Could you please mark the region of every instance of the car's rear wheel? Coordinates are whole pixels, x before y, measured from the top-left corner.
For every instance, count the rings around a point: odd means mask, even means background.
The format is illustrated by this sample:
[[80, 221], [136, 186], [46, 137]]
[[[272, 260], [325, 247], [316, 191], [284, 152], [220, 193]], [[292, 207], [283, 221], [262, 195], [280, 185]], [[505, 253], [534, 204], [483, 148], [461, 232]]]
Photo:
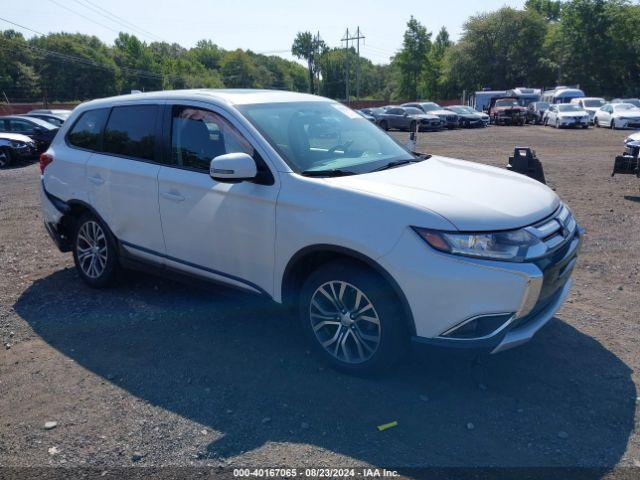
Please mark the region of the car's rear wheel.
[[387, 282], [375, 273], [354, 262], [344, 261], [326, 264], [311, 274], [304, 284], [299, 299], [299, 316], [304, 331], [316, 353], [334, 368], [352, 374], [367, 374], [378, 373], [392, 366], [405, 350], [404, 343], [406, 339], [403, 316], [397, 299]]
[[4, 148], [0, 149], [0, 168], [4, 168], [10, 165], [12, 158], [10, 150], [7, 148]]
[[612, 120], [610, 126], [611, 129], [614, 130], [616, 129], [615, 120]]
[[115, 278], [117, 272], [118, 262], [115, 243], [105, 225], [92, 214], [85, 214], [79, 220], [76, 226], [73, 245], [73, 255], [76, 268], [82, 280], [91, 287], [100, 288], [108, 286]]
[[388, 131], [389, 127], [387, 122], [383, 120], [383, 121], [380, 122], [380, 128], [381, 128], [386, 131]]

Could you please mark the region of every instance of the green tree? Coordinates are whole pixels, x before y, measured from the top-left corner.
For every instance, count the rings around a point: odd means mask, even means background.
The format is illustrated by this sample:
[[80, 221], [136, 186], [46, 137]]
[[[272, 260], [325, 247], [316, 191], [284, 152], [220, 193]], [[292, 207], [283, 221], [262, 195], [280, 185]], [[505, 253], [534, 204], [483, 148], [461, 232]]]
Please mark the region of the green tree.
[[431, 35], [423, 25], [412, 16], [407, 24], [407, 29], [404, 34], [403, 41], [403, 47], [394, 58], [394, 62], [397, 68], [399, 76], [399, 96], [403, 98], [414, 99], [418, 98], [418, 91], [419, 83], [425, 71], [428, 71], [428, 56], [431, 46]]
[[292, 45], [291, 52], [297, 58], [306, 60], [308, 69], [308, 79], [309, 93], [315, 93], [315, 83], [314, 78], [316, 73], [319, 69], [319, 62], [321, 54], [326, 48], [326, 46], [323, 41], [312, 35], [311, 32], [305, 31], [307, 32], [299, 32], [296, 36]]
[[561, 12], [562, 6], [562, 2], [559, 0], [527, 0], [525, 3], [525, 9], [534, 11], [550, 21], [555, 21], [559, 20]]
[[453, 44], [446, 28], [442, 27], [435, 39], [431, 47], [428, 57], [427, 65], [423, 74], [423, 79], [421, 85], [421, 93], [424, 98], [440, 99], [446, 99], [449, 93], [443, 85], [441, 78], [442, 77], [443, 63], [447, 51]]

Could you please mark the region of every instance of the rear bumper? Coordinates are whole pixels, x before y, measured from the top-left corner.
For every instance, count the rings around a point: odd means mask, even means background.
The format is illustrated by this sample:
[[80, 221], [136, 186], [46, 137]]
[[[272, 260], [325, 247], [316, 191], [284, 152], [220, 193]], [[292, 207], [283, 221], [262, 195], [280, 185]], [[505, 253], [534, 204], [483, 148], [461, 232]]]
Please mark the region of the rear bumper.
[[56, 245], [61, 252], [67, 252], [71, 250], [71, 241], [66, 234], [67, 228], [65, 228], [65, 216], [70, 210], [69, 206], [63, 201], [49, 194], [46, 190], [41, 180], [40, 189], [40, 194], [45, 228]]

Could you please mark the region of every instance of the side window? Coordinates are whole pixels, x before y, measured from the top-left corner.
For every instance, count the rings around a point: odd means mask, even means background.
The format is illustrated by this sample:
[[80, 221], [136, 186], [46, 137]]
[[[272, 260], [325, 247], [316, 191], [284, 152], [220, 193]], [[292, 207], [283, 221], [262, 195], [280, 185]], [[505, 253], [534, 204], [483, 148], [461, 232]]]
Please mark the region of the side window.
[[34, 129], [33, 125], [28, 122], [21, 120], [15, 120], [11, 119], [13, 120], [9, 120], [10, 127], [10, 131], [18, 133], [33, 133]]
[[155, 142], [156, 120], [159, 108], [155, 105], [137, 105], [133, 106], [122, 106], [113, 108], [105, 129], [103, 140], [103, 152], [147, 160], [155, 160]]
[[84, 112], [76, 122], [67, 136], [67, 141], [72, 145], [77, 147], [95, 151], [100, 148], [100, 141], [103, 128], [109, 113], [109, 109], [104, 109], [92, 110]]
[[248, 141], [225, 119], [219, 114], [206, 110], [193, 107], [174, 106], [172, 110], [172, 123], [171, 146], [173, 163], [177, 165], [203, 171], [208, 173], [211, 161], [214, 157], [225, 154], [242, 152], [248, 154], [257, 160], [257, 154]]

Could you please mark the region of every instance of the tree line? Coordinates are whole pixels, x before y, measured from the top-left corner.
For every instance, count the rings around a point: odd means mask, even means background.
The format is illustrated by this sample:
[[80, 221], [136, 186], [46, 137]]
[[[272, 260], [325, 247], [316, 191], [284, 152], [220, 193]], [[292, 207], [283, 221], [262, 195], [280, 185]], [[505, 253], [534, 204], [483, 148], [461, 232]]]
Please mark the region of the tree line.
[[163, 42], [146, 43], [132, 35], [121, 32], [111, 47], [94, 36], [79, 34], [57, 33], [26, 39], [17, 31], [5, 30], [0, 36], [0, 92], [11, 101], [73, 101], [124, 93], [133, 89], [146, 90], [210, 87], [269, 88], [311, 92], [338, 99], [345, 99], [347, 77], [352, 97], [359, 79], [361, 97], [391, 101], [401, 99], [453, 99], [482, 88], [505, 89], [521, 86], [542, 87], [560, 84], [579, 85], [592, 96], [640, 96], [640, 4], [626, 0], [527, 0], [523, 9], [504, 8], [470, 17], [464, 24], [460, 38], [454, 42], [444, 26], [435, 36], [415, 17], [409, 19], [400, 49], [383, 66], [358, 56], [354, 48], [332, 48], [309, 32], [299, 32], [290, 51], [307, 66], [275, 56], [263, 55], [247, 50], [224, 50], [210, 40], [202, 40], [190, 49]]

